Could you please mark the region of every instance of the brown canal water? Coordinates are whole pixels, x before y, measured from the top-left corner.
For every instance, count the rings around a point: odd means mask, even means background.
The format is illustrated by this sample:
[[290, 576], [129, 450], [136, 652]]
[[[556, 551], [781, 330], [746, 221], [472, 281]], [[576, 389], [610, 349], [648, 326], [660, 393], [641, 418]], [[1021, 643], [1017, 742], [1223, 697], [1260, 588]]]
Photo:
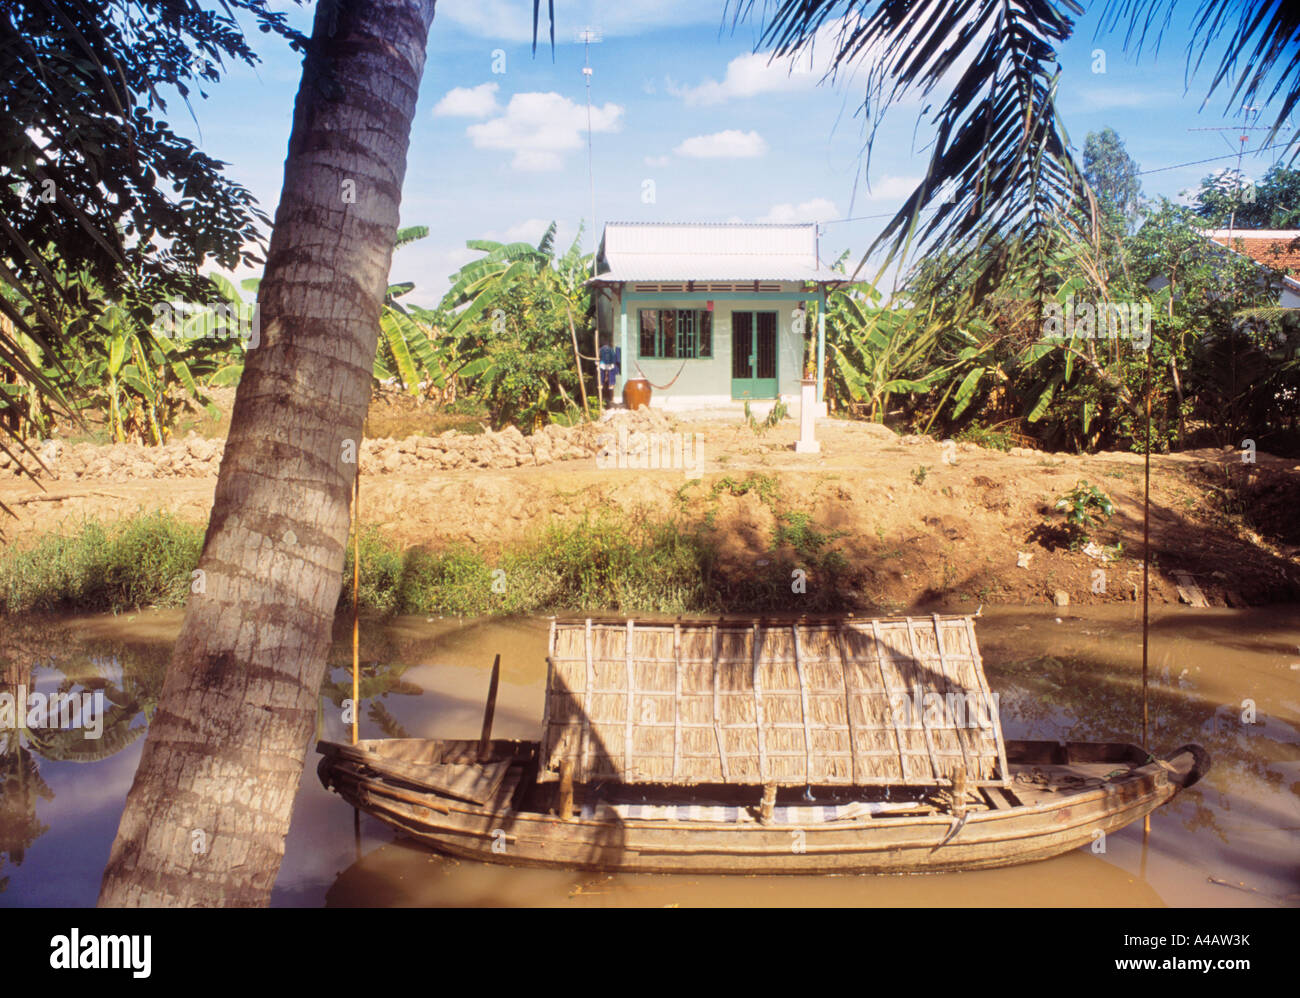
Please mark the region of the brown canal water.
[[[1166, 608], [1153, 612], [1151, 635], [1151, 748], [1162, 753], [1191, 740], [1209, 749], [1214, 764], [1208, 778], [1155, 813], [1146, 843], [1139, 823], [1107, 837], [1104, 854], [1085, 847], [1053, 860], [1000, 870], [915, 876], [766, 877], [617, 876], [511, 868], [446, 859], [402, 838], [365, 814], [356, 833], [353, 810], [318, 784], [314, 752], [307, 762], [273, 902], [277, 905], [816, 906], [1300, 906], [1300, 607], [1243, 610]], [[104, 692], [103, 736], [88, 740], [80, 730], [23, 732], [0, 731], [0, 906], [92, 905], [182, 614], [178, 610], [51, 619], [0, 619], [0, 686], [39, 692]], [[546, 619], [396, 619], [363, 627], [362, 736], [477, 737], [493, 654], [502, 654], [502, 673], [494, 733], [505, 738], [537, 738], [545, 677]], [[986, 609], [976, 628], [1007, 738], [1137, 741], [1140, 733], [1141, 625], [1132, 607]], [[350, 627], [339, 630], [322, 699], [321, 735], [342, 742], [348, 735], [338, 703], [350, 693]]]

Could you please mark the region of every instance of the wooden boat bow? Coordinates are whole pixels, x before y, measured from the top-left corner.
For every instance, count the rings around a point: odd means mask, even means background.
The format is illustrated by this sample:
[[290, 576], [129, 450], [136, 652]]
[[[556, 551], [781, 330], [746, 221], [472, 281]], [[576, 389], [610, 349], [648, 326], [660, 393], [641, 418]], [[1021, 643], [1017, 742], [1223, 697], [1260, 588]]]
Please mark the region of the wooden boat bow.
[[[1181, 791], [1189, 789], [1203, 778], [1211, 768], [1211, 756], [1202, 746], [1192, 743], [1188, 743], [1174, 750], [1163, 757], [1162, 761], [1171, 767], [1171, 778]], [[1190, 764], [1184, 773], [1180, 766], [1175, 764], [1175, 760], [1180, 760], [1185, 756], [1190, 756]]]

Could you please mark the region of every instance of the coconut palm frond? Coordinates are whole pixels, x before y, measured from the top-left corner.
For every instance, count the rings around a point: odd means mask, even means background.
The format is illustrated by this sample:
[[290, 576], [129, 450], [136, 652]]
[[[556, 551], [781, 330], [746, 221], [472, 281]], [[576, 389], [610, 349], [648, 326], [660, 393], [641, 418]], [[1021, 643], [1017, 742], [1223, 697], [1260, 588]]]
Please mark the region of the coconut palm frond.
[[134, 718], [123, 715], [105, 719], [105, 728], [100, 738], [88, 739], [82, 729], [43, 730], [29, 732], [29, 738], [34, 752], [41, 757], [50, 761], [60, 761], [86, 763], [100, 761], [116, 754], [132, 744], [147, 731], [146, 725], [129, 726]]
[[409, 738], [410, 734], [392, 715], [380, 701], [374, 701], [369, 704], [368, 715], [369, 719], [389, 738]]
[[[887, 248], [887, 263], [906, 256], [912, 247], [942, 246], [980, 255], [988, 269], [1006, 268], [1007, 253], [985, 254], [987, 246], [1024, 247], [1040, 239], [1066, 207], [1090, 203], [1088, 189], [1074, 161], [1054, 104], [1060, 69], [1055, 47], [1069, 38], [1082, 8], [1071, 2], [968, 0], [954, 2], [894, 0], [782, 0], [764, 27], [759, 45], [771, 48], [776, 57], [811, 58], [813, 45], [830, 39], [833, 49], [826, 75], [829, 80], [859, 65], [868, 67], [864, 109], [874, 134], [886, 109], [908, 95], [943, 95], [937, 110], [926, 109], [936, 130], [925, 177], [882, 231], [867, 253]], [[741, 0], [736, 16], [746, 16], [754, 0]]]
[[[1291, 161], [1300, 153], [1300, 130], [1289, 121], [1300, 100], [1300, 6], [1271, 0], [1243, 3], [1238, 0], [1202, 0], [1190, 22], [1193, 34], [1188, 44], [1188, 69], [1195, 73], [1215, 43], [1227, 35], [1222, 56], [1206, 93], [1206, 102], [1222, 89], [1227, 90], [1226, 111], [1232, 115], [1256, 101], [1276, 103], [1276, 117], [1261, 146], [1272, 145], [1280, 132], [1291, 130], [1283, 144], [1291, 147]], [[1106, 0], [1098, 26], [1098, 35], [1127, 22], [1125, 48], [1135, 45], [1139, 53], [1151, 36], [1152, 46], [1157, 49], [1176, 8], [1175, 0]], [[1191, 15], [1191, 5], [1185, 2], [1177, 5], [1183, 19]]]
[[[763, 24], [757, 48], [772, 51], [773, 58], [812, 60], [814, 45], [831, 46], [825, 80], [861, 67], [867, 76], [863, 109], [870, 128], [865, 154], [869, 166], [872, 140], [885, 111], [906, 96], [920, 97], [935, 132], [925, 176], [867, 252], [887, 249], [889, 263], [915, 250], [948, 251], [956, 264], [977, 260], [976, 294], [983, 293], [1026, 254], [1043, 255], [1042, 236], [1064, 226], [1094, 237], [1098, 228], [1095, 201], [1077, 166], [1054, 104], [1060, 69], [1056, 48], [1070, 37], [1083, 8], [1070, 0], [782, 0], [762, 7]], [[1272, 142], [1300, 101], [1300, 8], [1270, 0], [1204, 0], [1196, 7], [1178, 4], [1179, 21], [1192, 27], [1186, 58], [1191, 73], [1220, 41], [1225, 49], [1206, 96], [1226, 90], [1229, 106], [1257, 99], [1276, 103], [1277, 117], [1266, 143]], [[1174, 18], [1175, 0], [1107, 0], [1097, 35], [1123, 30], [1125, 50], [1158, 40]], [[754, 0], [731, 0], [728, 5], [737, 23], [755, 10]]]

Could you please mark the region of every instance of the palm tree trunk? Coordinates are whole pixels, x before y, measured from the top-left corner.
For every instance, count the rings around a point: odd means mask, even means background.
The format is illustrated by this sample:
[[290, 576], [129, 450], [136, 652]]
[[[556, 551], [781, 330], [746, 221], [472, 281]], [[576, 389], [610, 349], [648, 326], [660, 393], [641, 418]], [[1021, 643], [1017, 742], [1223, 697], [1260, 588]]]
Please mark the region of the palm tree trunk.
[[192, 595], [101, 886], [100, 905], [265, 905], [278, 873], [294, 800], [314, 729], [347, 540], [353, 463], [343, 463], [344, 441], [360, 443], [404, 176], [407, 148], [435, 0], [338, 0], [318, 5], [311, 47], [297, 98], [280, 202], [260, 293], [261, 345], [251, 351], [238, 391], [202, 557], [203, 592]]

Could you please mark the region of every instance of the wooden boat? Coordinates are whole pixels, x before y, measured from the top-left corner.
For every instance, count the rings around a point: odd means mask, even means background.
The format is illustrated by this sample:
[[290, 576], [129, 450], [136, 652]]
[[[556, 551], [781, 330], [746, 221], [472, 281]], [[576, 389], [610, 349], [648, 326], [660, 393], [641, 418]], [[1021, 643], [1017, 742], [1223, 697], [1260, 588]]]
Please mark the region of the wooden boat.
[[1004, 866], [1056, 856], [1140, 819], [1203, 777], [1211, 760], [1200, 746], [1186, 745], [1159, 759], [1133, 744], [1005, 741], [975, 641], [973, 617], [935, 615], [929, 618], [815, 621], [556, 621], [552, 623], [544, 720], [539, 741], [491, 740], [492, 694], [480, 740], [397, 739], [318, 744], [320, 780], [354, 806], [435, 849], [457, 856], [505, 864], [627, 872], [784, 874], [946, 871]]

